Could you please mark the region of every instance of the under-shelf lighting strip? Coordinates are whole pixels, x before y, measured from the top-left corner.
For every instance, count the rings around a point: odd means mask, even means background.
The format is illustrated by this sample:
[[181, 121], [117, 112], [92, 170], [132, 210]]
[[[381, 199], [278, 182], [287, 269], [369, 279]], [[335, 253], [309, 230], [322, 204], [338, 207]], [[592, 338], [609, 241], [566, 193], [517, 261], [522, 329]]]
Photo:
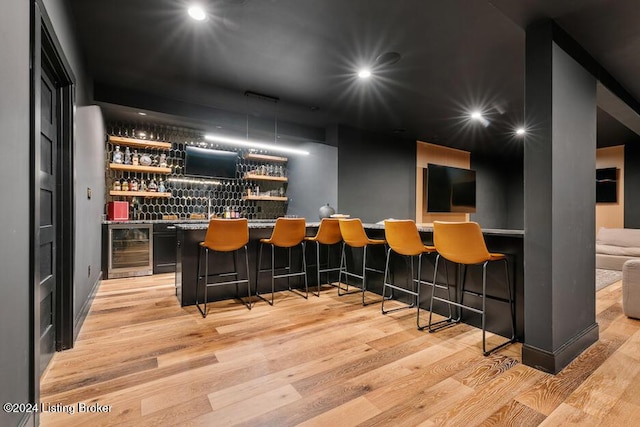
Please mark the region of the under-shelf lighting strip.
[[167, 180], [168, 182], [185, 183], [191, 184], [206, 185], [221, 185], [221, 182], [219, 181], [193, 179], [183, 178], [168, 178]]
[[309, 155], [308, 151], [293, 148], [247, 140], [208, 134], [204, 136], [205, 140], [226, 144], [251, 148], [258, 149], [262, 149], [293, 154]]

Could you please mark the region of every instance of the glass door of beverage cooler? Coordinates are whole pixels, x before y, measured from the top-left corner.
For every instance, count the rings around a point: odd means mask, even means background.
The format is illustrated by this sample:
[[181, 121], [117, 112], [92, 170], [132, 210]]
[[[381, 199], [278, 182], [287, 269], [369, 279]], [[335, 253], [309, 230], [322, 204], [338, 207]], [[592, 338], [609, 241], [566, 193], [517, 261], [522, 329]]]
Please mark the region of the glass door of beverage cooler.
[[109, 226], [109, 241], [108, 278], [115, 278], [148, 275], [153, 274], [153, 233], [151, 224], [137, 224], [133, 225], [125, 224], [114, 224]]

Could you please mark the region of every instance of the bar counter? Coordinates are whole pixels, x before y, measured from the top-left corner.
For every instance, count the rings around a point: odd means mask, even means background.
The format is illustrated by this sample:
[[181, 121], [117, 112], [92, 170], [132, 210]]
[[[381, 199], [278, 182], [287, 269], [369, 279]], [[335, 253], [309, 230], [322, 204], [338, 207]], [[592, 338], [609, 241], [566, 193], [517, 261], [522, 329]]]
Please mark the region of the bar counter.
[[[177, 230], [176, 283], [176, 295], [182, 306], [194, 305], [196, 300], [196, 288], [198, 245], [204, 238], [208, 224], [205, 220], [173, 221], [167, 222], [175, 223]], [[523, 230], [493, 229], [482, 229], [489, 251], [505, 253], [509, 260], [509, 270], [515, 303], [516, 321], [516, 334], [519, 341], [523, 341], [524, 325], [524, 305]], [[249, 270], [252, 293], [255, 285], [255, 280], [258, 244], [259, 239], [270, 237], [275, 220], [249, 220]], [[509, 316], [505, 304], [487, 299], [487, 329], [508, 336]], [[507, 297], [504, 288], [504, 271], [502, 263], [490, 263], [487, 270], [488, 293], [500, 297]], [[407, 278], [405, 263], [402, 257], [392, 257], [392, 265], [396, 283], [403, 283]], [[469, 267], [466, 288], [477, 291], [481, 290], [481, 268]], [[210, 300], [228, 299], [235, 297], [235, 287], [212, 287], [209, 292]], [[371, 274], [367, 280], [367, 290], [379, 295], [382, 293], [383, 275]], [[384, 225], [380, 223], [364, 224], [368, 235], [373, 238], [384, 238]], [[369, 253], [369, 263], [384, 269], [384, 254], [382, 250], [371, 249]], [[432, 281], [434, 256], [428, 256], [424, 258], [423, 278]], [[428, 225], [417, 225], [422, 238], [427, 245], [432, 243], [432, 227]], [[480, 316], [466, 310], [463, 313], [463, 321], [476, 326], [480, 326]], [[421, 292], [421, 307], [428, 308], [431, 292], [431, 286], [423, 286]], [[349, 266], [361, 265], [360, 251], [351, 254], [347, 251]], [[270, 280], [267, 273], [262, 274], [260, 284], [262, 294], [270, 289]], [[316, 274], [314, 265], [308, 269], [309, 288], [316, 285]], [[307, 264], [313, 264], [315, 259], [315, 247], [307, 246]], [[307, 236], [313, 236], [320, 222], [307, 222]], [[453, 283], [461, 269], [448, 267], [449, 280]], [[284, 263], [286, 252], [282, 250], [276, 253], [276, 266]], [[286, 281], [276, 281], [276, 291], [288, 289]], [[442, 305], [434, 308], [435, 312], [446, 313], [446, 306]], [[232, 266], [230, 255], [227, 260], [221, 257], [223, 266]], [[291, 286], [302, 286], [302, 280], [296, 281], [292, 279]], [[264, 249], [263, 258], [269, 257], [269, 249]], [[240, 295], [246, 295], [246, 289], [241, 286]], [[337, 262], [338, 252], [336, 247], [336, 255], [331, 258]], [[468, 296], [466, 302], [473, 301], [474, 296]], [[330, 280], [337, 281], [337, 273]], [[327, 292], [337, 292], [334, 287]], [[293, 255], [294, 261], [300, 257]], [[294, 264], [294, 268], [298, 268], [300, 264]], [[323, 283], [327, 282], [323, 275]], [[263, 304], [263, 300], [256, 303]]]

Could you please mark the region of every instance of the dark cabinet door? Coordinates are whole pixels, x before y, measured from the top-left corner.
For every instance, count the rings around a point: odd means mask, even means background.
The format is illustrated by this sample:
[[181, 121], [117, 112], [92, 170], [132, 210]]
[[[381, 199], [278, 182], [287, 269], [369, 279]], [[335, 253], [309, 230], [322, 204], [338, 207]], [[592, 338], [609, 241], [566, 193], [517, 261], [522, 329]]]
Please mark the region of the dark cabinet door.
[[176, 230], [175, 225], [158, 224], [154, 225], [153, 250], [153, 274], [174, 272], [176, 265], [176, 247], [177, 243]]

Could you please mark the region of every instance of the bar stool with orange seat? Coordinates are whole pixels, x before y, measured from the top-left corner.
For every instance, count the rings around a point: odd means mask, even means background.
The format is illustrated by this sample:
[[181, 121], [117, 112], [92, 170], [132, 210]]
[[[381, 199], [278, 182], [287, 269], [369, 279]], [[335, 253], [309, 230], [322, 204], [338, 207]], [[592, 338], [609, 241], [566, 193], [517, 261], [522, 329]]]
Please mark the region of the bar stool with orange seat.
[[[434, 286], [432, 282], [421, 280], [422, 262], [423, 255], [436, 255], [436, 248], [433, 246], [428, 246], [423, 243], [416, 225], [413, 220], [384, 220], [385, 231], [385, 235], [388, 246], [385, 267], [385, 272], [383, 286], [381, 310], [383, 314], [399, 310], [417, 307], [416, 322], [418, 330], [425, 327], [420, 325], [420, 290], [422, 285], [429, 285]], [[390, 271], [390, 261], [392, 253], [405, 257], [410, 259], [410, 278], [411, 288], [399, 286], [389, 281]], [[413, 302], [404, 306], [385, 311], [384, 306], [387, 288], [391, 288], [391, 297], [392, 299], [394, 290], [402, 292], [413, 296]], [[417, 278], [414, 270], [414, 259], [417, 257], [418, 262], [417, 271]]]
[[[342, 240], [342, 236], [340, 231], [339, 220], [336, 218], [323, 218], [320, 223], [318, 230], [315, 236], [311, 237], [305, 237], [305, 242], [315, 242], [316, 246], [317, 285], [317, 296], [320, 296], [321, 280], [321, 273], [327, 273], [327, 280], [330, 284], [328, 272], [340, 271], [340, 267], [331, 267], [330, 260], [330, 253], [331, 247], [341, 242]], [[322, 269], [320, 262], [320, 253], [321, 245], [327, 247], [327, 258], [326, 267]]]
[[[449, 283], [446, 287], [435, 283], [430, 304], [429, 331], [432, 332], [459, 322], [461, 318], [456, 319], [448, 318], [435, 323], [432, 322], [433, 304], [434, 300], [438, 301], [477, 313], [481, 315], [482, 335], [482, 348], [484, 356], [515, 341], [515, 315], [509, 273], [507, 257], [500, 253], [489, 253], [480, 226], [475, 222], [443, 222], [435, 221], [433, 225], [433, 237], [435, 247], [438, 253], [434, 271], [434, 279], [437, 272], [438, 264], [441, 257], [452, 262], [465, 266], [482, 265], [482, 293], [472, 292], [465, 289], [466, 269], [462, 275], [461, 294], [460, 302], [452, 301], [450, 295], [447, 299], [435, 296], [436, 289], [449, 289]], [[511, 325], [511, 337], [505, 342], [489, 350], [486, 349], [486, 298], [502, 301], [509, 305]], [[487, 264], [494, 261], [500, 261], [505, 263], [506, 283], [508, 298], [500, 298], [495, 296], [487, 295], [486, 287]], [[464, 304], [464, 294], [470, 294], [482, 298], [481, 309]]]
[[[198, 272], [198, 276], [196, 294], [196, 304], [203, 317], [207, 316], [208, 288], [233, 284], [236, 284], [236, 293], [238, 293], [238, 285], [242, 283], [246, 283], [248, 292], [248, 301], [245, 305], [251, 310], [251, 295], [249, 281], [249, 272], [247, 244], [249, 240], [248, 223], [247, 218], [237, 219], [221, 219], [215, 218], [210, 220], [205, 237], [204, 241], [199, 243]], [[229, 280], [218, 282], [209, 282], [209, 254], [210, 250], [214, 253], [233, 253], [234, 272], [228, 272], [218, 273], [211, 276], [219, 278], [234, 277], [236, 280]], [[246, 274], [246, 279], [240, 279], [239, 272], [237, 266], [237, 252], [244, 247]], [[204, 310], [200, 305], [198, 298], [201, 279], [204, 279]], [[201, 268], [201, 261], [203, 248], [205, 252], [205, 273], [202, 277]]]
[[[369, 246], [385, 248], [386, 242], [384, 239], [370, 239], [367, 235], [360, 219], [355, 218], [351, 219], [339, 219], [339, 224], [343, 242], [340, 267], [339, 279], [340, 283], [344, 274], [348, 291], [348, 277], [355, 277], [362, 281], [361, 287], [358, 292], [362, 291], [362, 304], [365, 305], [365, 297], [367, 272], [375, 272], [384, 275], [384, 271], [375, 268], [367, 267], [367, 254]], [[347, 260], [345, 252], [346, 245], [352, 248], [363, 248], [362, 275], [348, 271]], [[343, 290], [339, 282], [338, 287], [338, 296], [344, 295], [339, 292]]]
[[[260, 239], [258, 261], [256, 268], [256, 276], [255, 295], [273, 306], [275, 289], [275, 279], [296, 277], [299, 276], [304, 276], [305, 289], [306, 295], [302, 296], [308, 299], [308, 285], [306, 273], [305, 240], [304, 242], [306, 231], [306, 222], [305, 218], [287, 218], [279, 217], [276, 221], [272, 234], [270, 238]], [[260, 273], [271, 271], [271, 301], [266, 299], [260, 294], [258, 289]], [[291, 272], [292, 266], [291, 249], [299, 245], [301, 246], [302, 261], [301, 266], [302, 271], [298, 272]], [[283, 248], [288, 250], [288, 262], [287, 266], [280, 268], [275, 267], [275, 248]], [[269, 245], [271, 248], [271, 269], [261, 269], [262, 257], [262, 250], [264, 245]], [[275, 275], [275, 270], [281, 270], [284, 269], [287, 273]], [[290, 292], [294, 290], [289, 286]]]

